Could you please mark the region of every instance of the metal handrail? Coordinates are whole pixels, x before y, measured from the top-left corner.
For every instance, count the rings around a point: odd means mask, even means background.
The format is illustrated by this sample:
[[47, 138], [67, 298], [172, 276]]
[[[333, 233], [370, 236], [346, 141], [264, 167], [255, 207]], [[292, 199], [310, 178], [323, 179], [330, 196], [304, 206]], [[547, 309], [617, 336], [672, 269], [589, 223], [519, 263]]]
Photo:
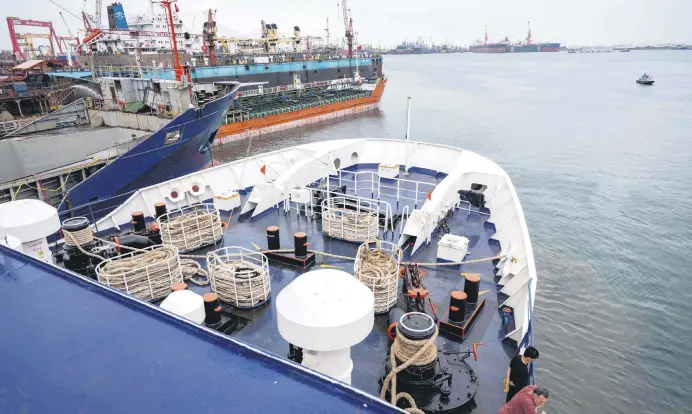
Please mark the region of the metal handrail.
[[[421, 194], [428, 194], [424, 191], [420, 191], [420, 186], [429, 187], [432, 189], [436, 188], [436, 184], [418, 181], [397, 178], [397, 187], [389, 186], [381, 184], [381, 178], [377, 172], [371, 171], [347, 171], [339, 170], [338, 178], [340, 186], [342, 181], [350, 182], [354, 183], [354, 190], [357, 194], [358, 186], [358, 182], [370, 182], [371, 186], [371, 194], [374, 198], [376, 193], [378, 198], [379, 198], [383, 195], [388, 196], [395, 196], [397, 201], [404, 200], [414, 201], [414, 208], [417, 208], [417, 204], [419, 200], [418, 195]], [[416, 188], [414, 189], [401, 188], [399, 184], [403, 182], [415, 184]], [[394, 194], [382, 193], [381, 188], [396, 189], [398, 193]], [[366, 175], [371, 178], [368, 180], [358, 180], [358, 176]], [[343, 178], [343, 174], [353, 174], [353, 179], [349, 179]], [[404, 196], [400, 192], [409, 193], [413, 193], [414, 197]], [[378, 183], [376, 192], [374, 184], [375, 176], [377, 176]]]
[[409, 209], [409, 205], [405, 205], [402, 209], [401, 218], [399, 228], [399, 234], [401, 235], [403, 231], [404, 225], [404, 221], [407, 221], [410, 214]]
[[16, 131], [20, 129], [29, 124], [34, 122], [34, 119], [20, 119], [18, 120], [12, 120], [8, 121], [0, 122], [0, 136], [6, 135]]
[[[340, 192], [338, 192], [321, 188], [317, 188], [302, 186], [293, 186], [293, 188], [297, 187], [308, 190], [321, 192], [325, 196], [325, 200], [329, 198], [329, 196], [334, 197], [347, 197], [360, 201], [376, 204], [379, 208], [383, 208], [385, 213], [385, 221], [383, 225], [379, 225], [387, 232], [388, 227], [393, 233], [394, 229], [393, 210], [391, 204], [386, 201], [372, 199], [355, 195], [346, 195]], [[290, 202], [293, 202], [290, 198], [290, 190], [287, 190], [284, 199], [284, 211], [287, 212], [291, 210]], [[310, 209], [314, 211], [314, 207], [319, 205], [315, 203], [315, 197], [311, 197], [310, 205]], [[298, 207], [295, 207], [296, 211], [300, 211]]]
[[[534, 347], [533, 326], [532, 309], [533, 305], [532, 292], [531, 293], [532, 280], [533, 279], [529, 278], [528, 285], [528, 308], [529, 316], [528, 329], [527, 333], [529, 336], [529, 345]], [[535, 361], [533, 361], [531, 365], [530, 371], [531, 379], [531, 385], [536, 385]]]

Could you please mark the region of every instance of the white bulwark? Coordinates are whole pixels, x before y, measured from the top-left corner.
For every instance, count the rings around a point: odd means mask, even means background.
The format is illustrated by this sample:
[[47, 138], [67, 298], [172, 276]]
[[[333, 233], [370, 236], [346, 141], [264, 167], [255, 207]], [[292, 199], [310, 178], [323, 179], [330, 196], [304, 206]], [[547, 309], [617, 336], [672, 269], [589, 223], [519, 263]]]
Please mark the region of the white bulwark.
[[[397, 164], [405, 166], [406, 171], [417, 168], [446, 174], [443, 179], [430, 188], [419, 187], [424, 196], [408, 195], [415, 198], [415, 208], [411, 209], [408, 219], [403, 221], [401, 236], [398, 242], [400, 246], [415, 236], [415, 242], [410, 251], [414, 259], [416, 250], [430, 242], [432, 233], [444, 217], [459, 201], [458, 190], [470, 190], [473, 184], [483, 184], [486, 206], [490, 211], [489, 222], [495, 225], [496, 231], [492, 238], [500, 242], [503, 259], [498, 262], [501, 292], [509, 297], [501, 306], [513, 307], [516, 329], [506, 335], [520, 344], [528, 332], [537, 278], [532, 248], [522, 208], [511, 180], [502, 168], [489, 159], [472, 152], [449, 146], [412, 141], [381, 139], [348, 139], [316, 142], [257, 155], [217, 166], [137, 191], [122, 205], [98, 222], [98, 229], [119, 228], [131, 222], [130, 211], [144, 211], [145, 215], [154, 216], [153, 202], [164, 201], [170, 210], [211, 199], [220, 192], [243, 190], [252, 187], [252, 194], [243, 209], [255, 216], [276, 207], [288, 199], [296, 186], [304, 187], [328, 176], [346, 179], [351, 172], [345, 170], [357, 164]], [[173, 200], [167, 196], [172, 188], [188, 188], [196, 182], [206, 183], [199, 193], [177, 192], [178, 198]], [[389, 223], [391, 205], [376, 200], [385, 215], [385, 223]], [[367, 190], [377, 191], [378, 182], [372, 181]]]

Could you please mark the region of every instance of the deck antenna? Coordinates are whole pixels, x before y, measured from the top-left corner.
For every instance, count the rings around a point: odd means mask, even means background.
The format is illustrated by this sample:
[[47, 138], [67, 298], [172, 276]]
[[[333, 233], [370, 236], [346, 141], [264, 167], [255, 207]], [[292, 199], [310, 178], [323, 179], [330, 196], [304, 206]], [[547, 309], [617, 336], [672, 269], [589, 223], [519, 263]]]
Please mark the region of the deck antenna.
[[530, 20], [528, 23], [528, 32], [526, 42], [527, 40], [527, 45], [530, 45], [531, 43], [531, 35]]
[[410, 127], [411, 107], [411, 101], [412, 97], [408, 95], [407, 100], [407, 110], [406, 131], [406, 140], [408, 141], [410, 138]]

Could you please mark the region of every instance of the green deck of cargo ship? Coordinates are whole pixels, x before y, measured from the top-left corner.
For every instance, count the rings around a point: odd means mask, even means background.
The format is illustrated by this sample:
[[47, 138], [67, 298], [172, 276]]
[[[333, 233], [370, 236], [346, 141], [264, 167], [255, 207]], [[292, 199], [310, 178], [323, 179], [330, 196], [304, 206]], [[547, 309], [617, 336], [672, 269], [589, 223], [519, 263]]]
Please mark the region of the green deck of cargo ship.
[[315, 107], [366, 97], [372, 94], [370, 90], [358, 89], [350, 86], [339, 88], [324, 86], [309, 88], [288, 90], [278, 92], [247, 96], [243, 96], [235, 100], [228, 112], [225, 123], [230, 123], [259, 118]]

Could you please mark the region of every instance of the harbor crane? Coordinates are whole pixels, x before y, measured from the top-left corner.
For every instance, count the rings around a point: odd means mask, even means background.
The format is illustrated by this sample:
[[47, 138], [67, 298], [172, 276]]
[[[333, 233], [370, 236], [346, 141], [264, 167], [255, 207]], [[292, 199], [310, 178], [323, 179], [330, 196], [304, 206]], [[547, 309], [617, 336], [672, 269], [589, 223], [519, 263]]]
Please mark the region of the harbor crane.
[[207, 21], [204, 22], [203, 29], [203, 38], [207, 52], [209, 56], [209, 61], [212, 66], [216, 65], [217, 62], [215, 50], [216, 44], [216, 25], [215, 18], [216, 10], [208, 9], [207, 14]]
[[174, 68], [176, 81], [182, 81], [184, 77], [190, 82], [189, 70], [186, 74], [185, 68], [181, 65], [178, 49], [178, 41], [175, 30], [172, 6], [174, 7], [176, 13], [179, 12], [177, 4], [177, 0], [159, 0], [152, 3], [158, 3], [164, 10], [166, 15], [168, 30], [168, 35], [170, 40], [171, 46], [173, 65]]
[[57, 37], [58, 41], [63, 43], [67, 56], [68, 65], [72, 67], [72, 59], [70, 55], [70, 46], [68, 42], [74, 42], [74, 52], [77, 53], [80, 46], [79, 38], [74, 35], [70, 27], [61, 11], [59, 11], [60, 16], [68, 31], [69, 37], [61, 36]]
[[350, 18], [350, 11], [347, 6], [347, 0], [342, 0], [342, 12], [344, 20], [345, 32], [345, 36], [347, 40], [348, 50], [348, 57], [351, 58], [353, 57], [353, 40], [354, 36], [353, 27], [353, 21], [351, 16]]
[[[52, 22], [48, 21], [25, 20], [17, 17], [6, 17], [13, 52], [23, 60], [34, 58], [40, 52], [34, 49], [33, 38], [40, 38], [48, 40], [49, 44], [50, 55], [55, 57], [55, 52], [53, 40], [57, 43], [57, 47], [61, 55], [63, 53], [62, 46], [53, 28]], [[45, 34], [27, 33], [16, 33], [16, 26], [26, 26], [39, 27], [48, 29], [49, 33]]]

